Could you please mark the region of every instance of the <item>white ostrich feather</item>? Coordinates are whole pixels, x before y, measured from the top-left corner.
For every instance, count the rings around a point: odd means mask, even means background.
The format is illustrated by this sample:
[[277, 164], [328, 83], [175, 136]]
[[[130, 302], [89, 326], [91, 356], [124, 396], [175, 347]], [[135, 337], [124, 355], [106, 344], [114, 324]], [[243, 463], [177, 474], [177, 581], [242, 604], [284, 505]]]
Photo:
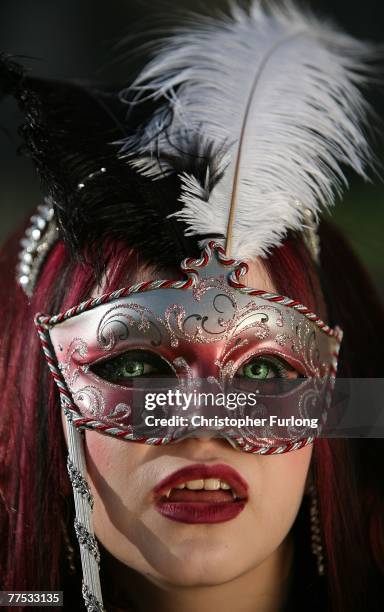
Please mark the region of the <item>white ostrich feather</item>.
[[[210, 142], [226, 150], [224, 175], [207, 196], [207, 186], [190, 174], [182, 174], [181, 209], [173, 215], [187, 223], [189, 235], [220, 233], [227, 237], [227, 254], [246, 259], [267, 255], [273, 246], [278, 246], [289, 229], [304, 230], [309, 210], [317, 221], [320, 211], [330, 208], [347, 183], [342, 168], [345, 164], [365, 178], [371, 152], [364, 132], [368, 109], [360, 89], [369, 72], [367, 61], [372, 55], [371, 45], [356, 40], [310, 14], [301, 12], [291, 2], [271, 3], [267, 10], [258, 2], [253, 2], [249, 14], [233, 4], [230, 15], [218, 18], [192, 17], [161, 44], [155, 57], [144, 69], [126, 93], [136, 92], [135, 103], [149, 98], [164, 101], [141, 133], [122, 142], [121, 155], [128, 157], [139, 172], [156, 179], [172, 171], [171, 157], [184, 155], [179, 146], [180, 134]], [[230, 209], [234, 217], [228, 228]]]

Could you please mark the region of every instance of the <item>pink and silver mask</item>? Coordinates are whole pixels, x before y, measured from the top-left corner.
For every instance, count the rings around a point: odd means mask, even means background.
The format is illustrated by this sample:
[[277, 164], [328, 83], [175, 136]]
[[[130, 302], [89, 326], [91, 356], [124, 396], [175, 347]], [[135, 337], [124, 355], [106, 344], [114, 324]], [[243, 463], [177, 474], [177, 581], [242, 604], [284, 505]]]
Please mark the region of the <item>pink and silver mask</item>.
[[[224, 436], [237, 449], [260, 454], [280, 453], [298, 449], [313, 441], [325, 420], [330, 403], [342, 333], [339, 328], [332, 329], [300, 303], [290, 298], [246, 287], [238, 279], [247, 272], [247, 264], [226, 257], [222, 248], [212, 241], [205, 248], [200, 259], [186, 259], [180, 264], [186, 280], [156, 280], [138, 283], [83, 303], [55, 316], [37, 315], [36, 322], [47, 360], [60, 392], [62, 406], [77, 427], [91, 429], [126, 440], [151, 444], [173, 443], [192, 435]], [[291, 424], [283, 427], [270, 425], [269, 414], [291, 423], [290, 417], [299, 417], [305, 422], [316, 416], [318, 423], [317, 429]], [[215, 399], [241, 396], [241, 403], [228, 405]], [[202, 404], [201, 397], [208, 394], [213, 401]], [[152, 401], [148, 409], [148, 396]]]

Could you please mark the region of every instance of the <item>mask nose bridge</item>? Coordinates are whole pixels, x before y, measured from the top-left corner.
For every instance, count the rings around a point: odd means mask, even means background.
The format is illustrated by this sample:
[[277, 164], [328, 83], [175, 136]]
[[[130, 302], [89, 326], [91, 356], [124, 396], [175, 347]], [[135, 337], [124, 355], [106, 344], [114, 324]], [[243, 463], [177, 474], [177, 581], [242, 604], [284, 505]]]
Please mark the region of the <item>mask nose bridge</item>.
[[218, 362], [222, 354], [223, 346], [223, 341], [207, 343], [194, 343], [191, 347], [189, 358], [193, 373], [194, 378], [205, 380], [210, 377], [218, 378], [220, 373]]

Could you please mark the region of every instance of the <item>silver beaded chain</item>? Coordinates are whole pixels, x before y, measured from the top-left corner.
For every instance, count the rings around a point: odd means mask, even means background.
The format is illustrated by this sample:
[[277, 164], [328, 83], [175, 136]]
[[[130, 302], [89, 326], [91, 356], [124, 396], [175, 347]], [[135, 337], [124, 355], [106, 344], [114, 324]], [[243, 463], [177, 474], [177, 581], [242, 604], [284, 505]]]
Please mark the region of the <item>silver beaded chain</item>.
[[75, 516], [74, 525], [80, 549], [83, 577], [82, 592], [87, 612], [104, 612], [99, 572], [100, 556], [98, 544], [94, 534], [92, 517], [93, 505], [93, 497], [86, 479], [86, 467], [82, 435], [80, 431], [74, 426], [71, 413], [64, 408], [68, 439], [68, 459], [67, 464], [69, 476], [72, 484], [75, 506]]

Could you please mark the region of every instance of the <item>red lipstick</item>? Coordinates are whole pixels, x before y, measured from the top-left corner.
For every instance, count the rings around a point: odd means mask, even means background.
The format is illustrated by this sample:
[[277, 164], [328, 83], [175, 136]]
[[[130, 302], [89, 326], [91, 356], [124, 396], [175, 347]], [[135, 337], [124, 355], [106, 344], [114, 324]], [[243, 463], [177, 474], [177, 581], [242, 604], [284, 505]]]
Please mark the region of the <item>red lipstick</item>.
[[[155, 507], [160, 514], [171, 520], [187, 523], [216, 523], [231, 520], [237, 516], [244, 508], [247, 501], [248, 485], [236, 470], [225, 464], [208, 465], [204, 464], [194, 464], [174, 472], [161, 481], [153, 490]], [[195, 488], [183, 487], [188, 481], [205, 481], [210, 479], [209, 488], [203, 488]]]

